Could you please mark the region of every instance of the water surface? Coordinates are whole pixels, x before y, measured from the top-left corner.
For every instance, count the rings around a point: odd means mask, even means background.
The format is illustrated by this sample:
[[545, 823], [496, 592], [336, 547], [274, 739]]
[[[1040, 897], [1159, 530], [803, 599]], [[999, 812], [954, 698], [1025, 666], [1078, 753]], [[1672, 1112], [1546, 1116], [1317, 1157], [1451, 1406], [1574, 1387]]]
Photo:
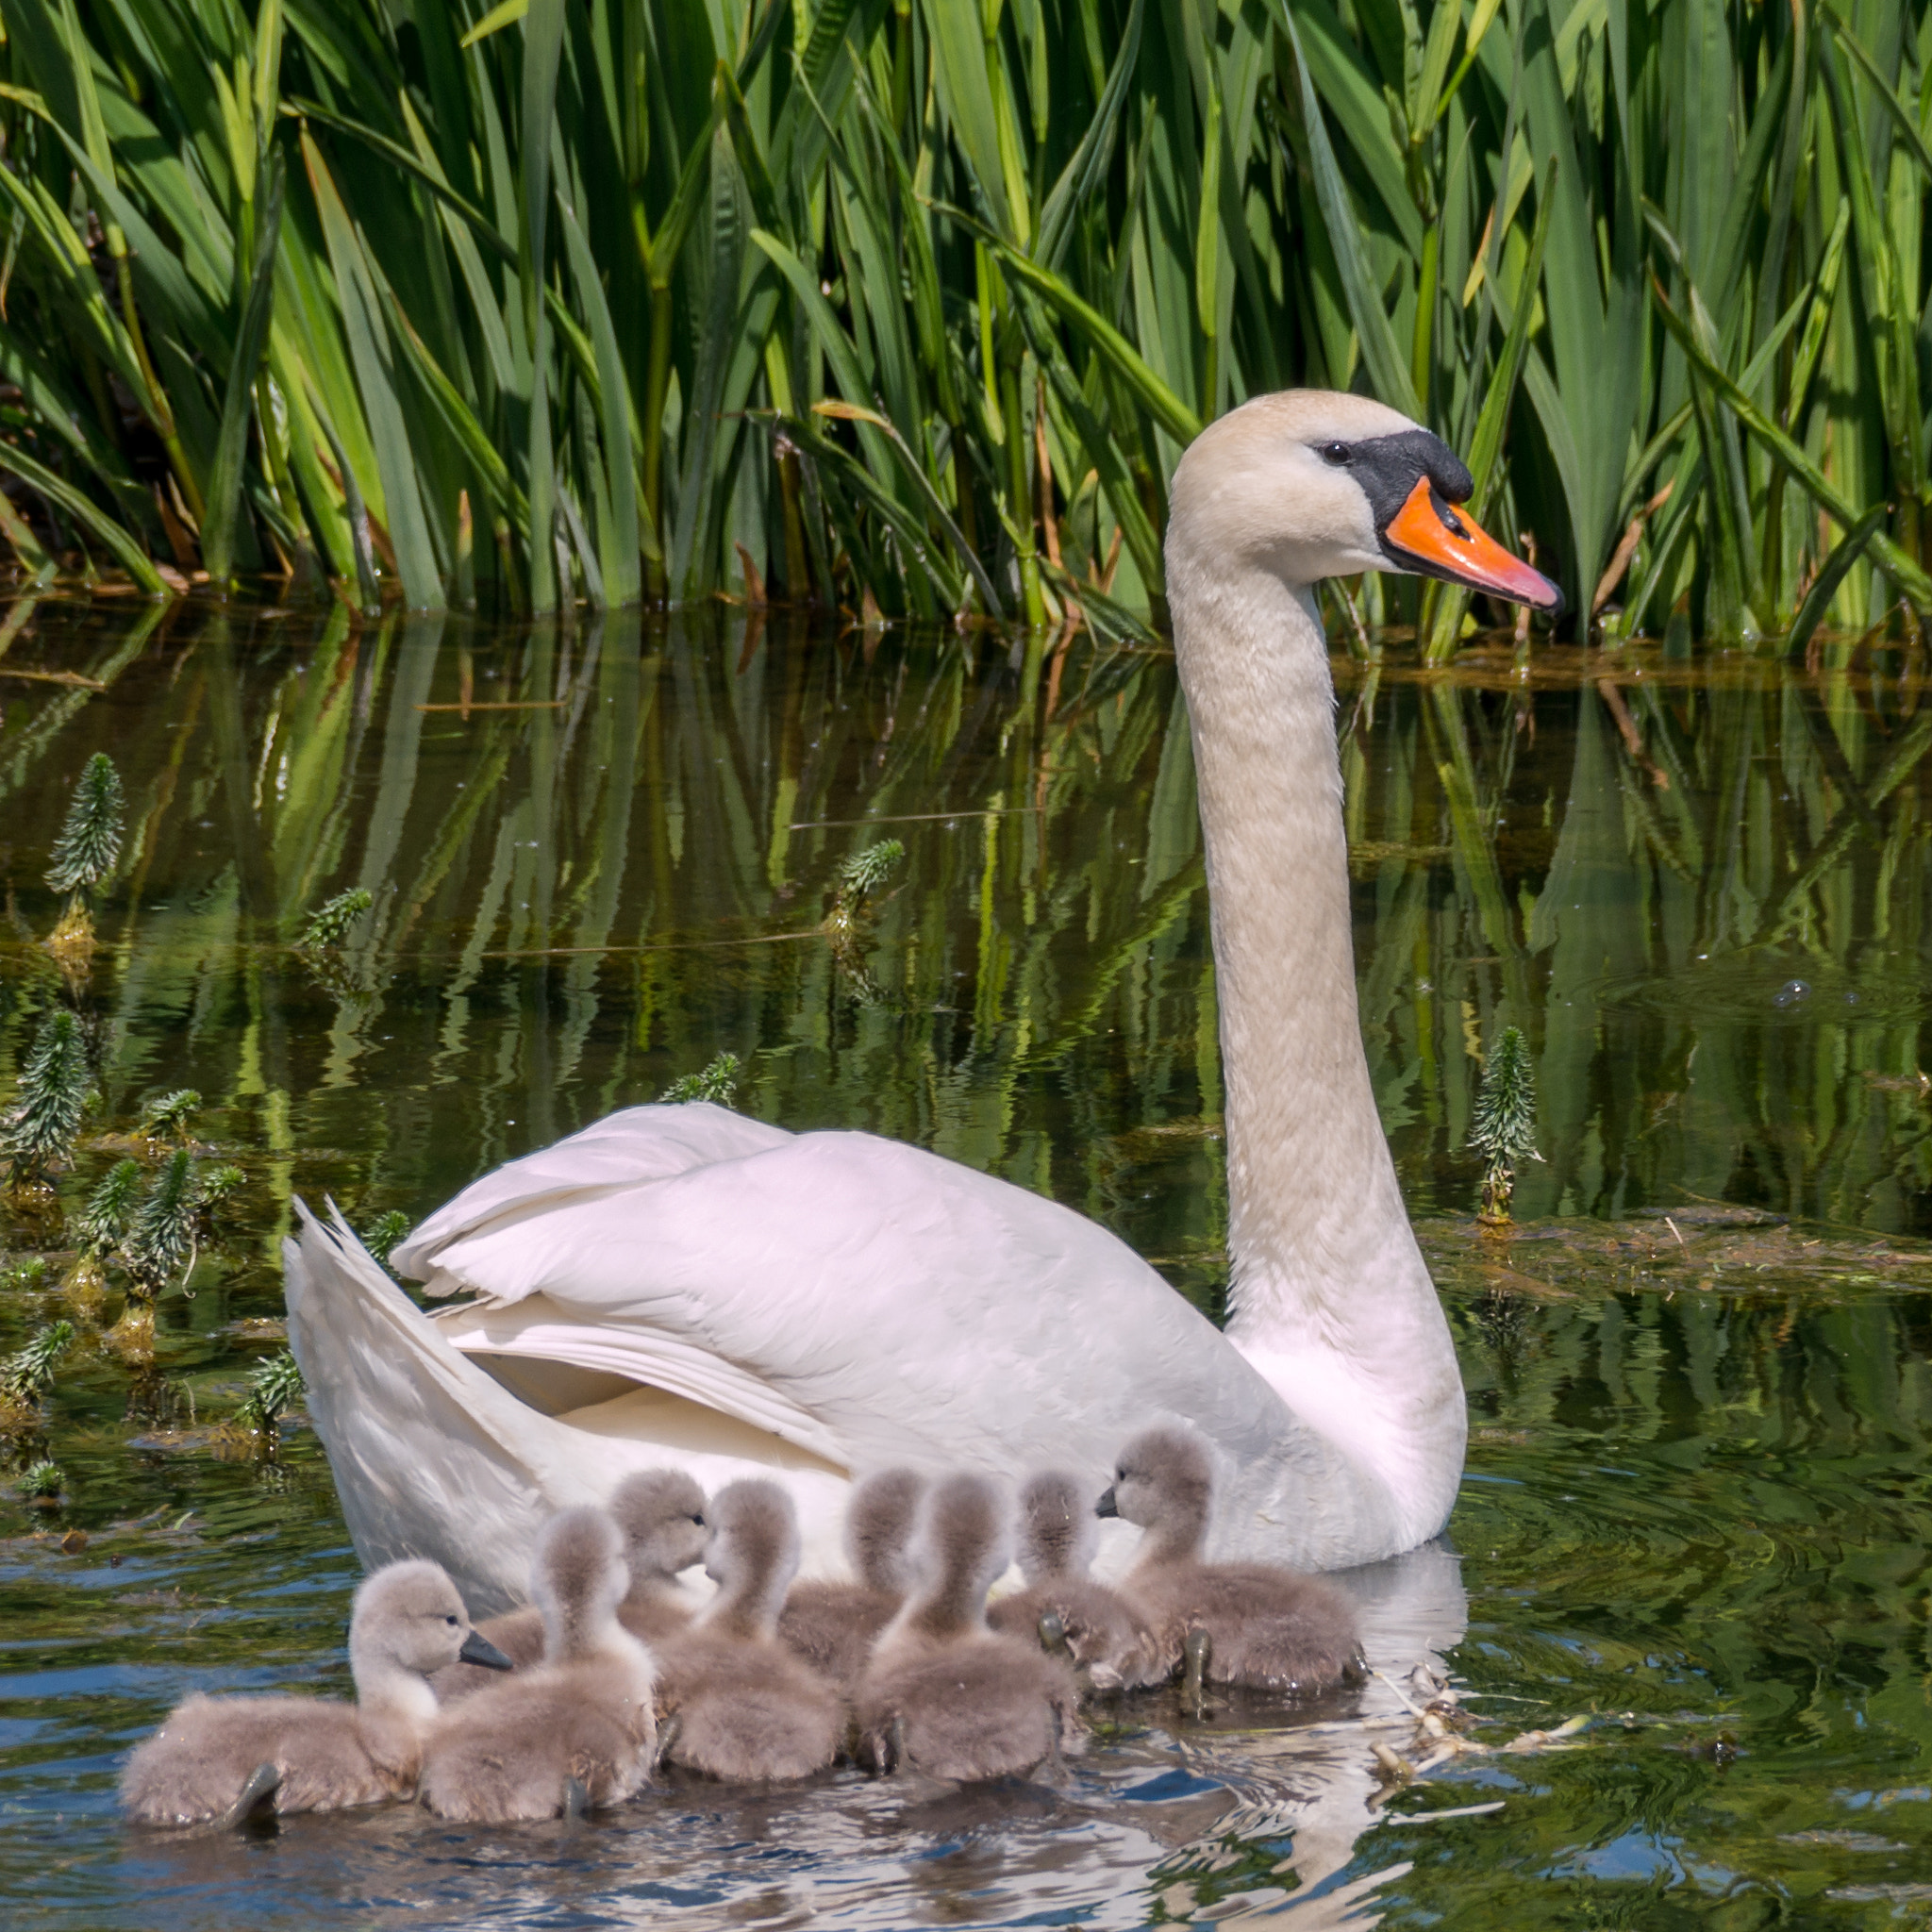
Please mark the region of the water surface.
[[[1927, 1709], [1928, 1150], [1925, 712], [1911, 665], [1831, 652], [1815, 676], [1768, 661], [1549, 653], [1522, 675], [1505, 658], [1426, 679], [1403, 663], [1338, 664], [1364, 1033], [1384, 1120], [1457, 1334], [1472, 1407], [1470, 1467], [1448, 1541], [1419, 1591], [1475, 1724], [1456, 1755], [1385, 1792], [1369, 1744], [1424, 1756], [1390, 1687], [1304, 1711], [1243, 1702], [1195, 1718], [1166, 1698], [1107, 1712], [1068, 1786], [908, 1796], [848, 1773], [778, 1794], [687, 1786], [576, 1830], [454, 1830], [407, 1808], [297, 1822], [262, 1842], [127, 1831], [110, 1803], [117, 1759], [185, 1690], [345, 1689], [341, 1633], [356, 1570], [318, 1445], [299, 1427], [265, 1460], [213, 1428], [278, 1337], [278, 1250], [293, 1194], [420, 1218], [469, 1177], [734, 1052], [746, 1109], [791, 1126], [861, 1126], [927, 1145], [1096, 1215], [1213, 1313], [1224, 1294], [1220, 1078], [1190, 751], [1168, 658], [1073, 647], [1047, 708], [993, 641], [693, 620], [504, 635], [452, 621], [352, 629], [341, 615], [55, 600], [12, 608], [0, 658], [1, 1072], [61, 1001], [96, 1022], [102, 1098], [60, 1201], [71, 1214], [157, 1091], [199, 1090], [198, 1138], [248, 1177], [184, 1292], [162, 1303], [157, 1372], [139, 1376], [85, 1321], [46, 1415], [65, 1507], [0, 1503], [0, 1885], [12, 1924], [48, 1926], [1157, 1924], [1879, 1926], [1932, 1918], [1932, 1712]], [[102, 748], [127, 778], [131, 847], [88, 976], [65, 978], [37, 943], [59, 912], [41, 877], [73, 777]], [[1512, 1021], [1530, 1034], [1543, 1097], [1513, 1241], [1478, 1234], [1465, 1133], [1484, 1044]], [[7, 1209], [0, 1349], [64, 1311], [61, 1209], [29, 1201]], [[850, 941], [822, 930], [840, 865], [887, 837], [906, 853]], [[291, 945], [317, 903], [359, 883], [376, 905], [338, 959], [313, 961]]]

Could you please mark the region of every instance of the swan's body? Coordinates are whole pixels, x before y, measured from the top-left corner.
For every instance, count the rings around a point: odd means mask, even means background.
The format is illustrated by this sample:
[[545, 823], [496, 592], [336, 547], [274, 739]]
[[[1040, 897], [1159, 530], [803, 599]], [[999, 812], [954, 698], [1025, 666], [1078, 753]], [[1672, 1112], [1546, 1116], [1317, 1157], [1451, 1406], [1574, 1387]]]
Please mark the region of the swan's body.
[[633, 1796], [646, 1783], [655, 1752], [655, 1663], [650, 1652], [620, 1624], [616, 1612], [627, 1584], [623, 1536], [603, 1511], [586, 1508], [563, 1512], [545, 1525], [537, 1545], [533, 1592], [544, 1625], [544, 1663], [517, 1673], [495, 1696], [468, 1699], [440, 1717], [429, 1736], [423, 1767], [422, 1796], [436, 1814], [456, 1821], [496, 1823], [554, 1817], [580, 1803], [607, 1807]]
[[278, 1814], [351, 1807], [405, 1795], [413, 1788], [437, 1706], [428, 1677], [444, 1667], [508, 1666], [487, 1642], [478, 1642], [455, 1587], [440, 1567], [425, 1561], [392, 1565], [366, 1578], [357, 1593], [348, 1643], [358, 1702], [283, 1696], [189, 1697], [131, 1755], [121, 1780], [121, 1800], [129, 1816], [150, 1824], [190, 1824], [231, 1818], [253, 1786]]
[[[291, 1334], [351, 1528], [365, 1562], [416, 1551], [441, 1556], [489, 1606], [513, 1598], [535, 1524], [548, 1509], [594, 1499], [616, 1470], [675, 1460], [708, 1490], [747, 1475], [781, 1479], [800, 1510], [805, 1574], [841, 1574], [838, 1529], [850, 1480], [881, 1464], [981, 1469], [1012, 1480], [1045, 1462], [1100, 1481], [1129, 1435], [1169, 1420], [1201, 1429], [1234, 1473], [1217, 1492], [1210, 1550], [1324, 1569], [1369, 1561], [1420, 1543], [1445, 1521], [1461, 1471], [1465, 1405], [1449, 1335], [1405, 1214], [1359, 1045], [1328, 654], [1308, 588], [1321, 576], [1370, 568], [1424, 570], [1548, 604], [1557, 593], [1446, 508], [1470, 491], [1468, 474], [1440, 441], [1364, 398], [1291, 391], [1256, 400], [1208, 428], [1174, 477], [1167, 585], [1196, 750], [1227, 1095], [1232, 1316], [1223, 1336], [1111, 1234], [1049, 1201], [917, 1149], [861, 1133], [789, 1133], [705, 1104], [632, 1108], [482, 1178], [427, 1221], [393, 1257], [433, 1293], [475, 1296], [425, 1323], [347, 1232], [308, 1220], [287, 1252]], [[1127, 1551], [1104, 1539], [1097, 1570], [1117, 1575]]]

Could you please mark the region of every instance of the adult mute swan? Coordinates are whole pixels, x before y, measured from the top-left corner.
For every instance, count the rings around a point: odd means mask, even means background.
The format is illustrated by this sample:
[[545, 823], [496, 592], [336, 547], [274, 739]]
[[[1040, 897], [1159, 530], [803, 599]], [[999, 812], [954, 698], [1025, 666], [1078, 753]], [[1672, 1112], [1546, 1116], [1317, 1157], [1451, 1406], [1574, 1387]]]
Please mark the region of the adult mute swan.
[[[1206, 429], [1177, 465], [1166, 546], [1169, 599], [1194, 741], [1226, 1090], [1232, 1311], [1224, 1335], [1110, 1233], [1050, 1201], [918, 1149], [858, 1132], [791, 1133], [706, 1104], [632, 1108], [483, 1177], [429, 1218], [393, 1257], [432, 1294], [473, 1297], [427, 1319], [386, 1278], [341, 1221], [309, 1217], [286, 1251], [290, 1332], [353, 1537], [367, 1564], [413, 1554], [441, 1560], [481, 1612], [519, 1598], [538, 1524], [551, 1509], [601, 1500], [627, 1470], [672, 1463], [709, 1489], [747, 1475], [782, 1479], [801, 1514], [804, 1574], [838, 1574], [844, 1495], [854, 1476], [890, 1464], [1020, 1477], [1047, 1464], [1104, 1482], [1123, 1443], [1151, 1424], [1186, 1424], [1213, 1444], [1220, 1465], [1209, 1554], [1331, 1570], [1409, 1549], [1441, 1528], [1461, 1474], [1465, 1403], [1447, 1327], [1408, 1224], [1374, 1100], [1358, 1030], [1331, 674], [1311, 585], [1370, 568], [1439, 576], [1548, 608], [1561, 596], [1450, 507], [1472, 493], [1468, 470], [1438, 438], [1378, 403], [1344, 394], [1291, 391], [1255, 399]], [[1109, 1524], [1095, 1570], [1117, 1576], [1133, 1549]]]

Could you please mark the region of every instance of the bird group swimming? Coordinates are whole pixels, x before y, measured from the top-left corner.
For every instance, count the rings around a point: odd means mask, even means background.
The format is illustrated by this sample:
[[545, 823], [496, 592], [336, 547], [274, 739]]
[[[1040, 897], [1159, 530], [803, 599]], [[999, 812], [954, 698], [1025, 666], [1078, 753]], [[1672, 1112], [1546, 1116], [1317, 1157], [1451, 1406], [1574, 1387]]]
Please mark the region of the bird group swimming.
[[[120, 1783], [125, 1810], [149, 1825], [242, 1824], [281, 1814], [415, 1798], [441, 1818], [488, 1824], [570, 1816], [637, 1797], [666, 1765], [725, 1782], [807, 1778], [844, 1757], [874, 1771], [955, 1782], [1055, 1774], [1085, 1742], [1078, 1713], [1084, 1692], [1129, 1692], [1175, 1679], [1306, 1693], [1352, 1678], [1360, 1664], [1351, 1602], [1332, 1584], [1272, 1565], [1205, 1560], [1215, 1475], [1209, 1448], [1186, 1429], [1157, 1426], [1127, 1444], [1104, 1495], [1059, 1471], [1035, 1474], [1013, 1498], [985, 1475], [885, 1469], [855, 1485], [844, 1531], [853, 1581], [797, 1580], [801, 1540], [792, 1498], [769, 1479], [737, 1479], [708, 1497], [685, 1471], [645, 1470], [622, 1478], [603, 1507], [560, 1510], [538, 1533], [527, 1607], [474, 1625], [447, 1573], [426, 1560], [396, 1561], [370, 1574], [357, 1592], [348, 1639], [356, 1703], [292, 1697], [189, 1697], [131, 1755]], [[1115, 1588], [1089, 1574], [1098, 1517], [1117, 1515], [1143, 1529], [1136, 1560]], [[717, 1591], [704, 1602], [678, 1578], [700, 1561]], [[987, 1602], [1015, 1554], [1025, 1587]]]

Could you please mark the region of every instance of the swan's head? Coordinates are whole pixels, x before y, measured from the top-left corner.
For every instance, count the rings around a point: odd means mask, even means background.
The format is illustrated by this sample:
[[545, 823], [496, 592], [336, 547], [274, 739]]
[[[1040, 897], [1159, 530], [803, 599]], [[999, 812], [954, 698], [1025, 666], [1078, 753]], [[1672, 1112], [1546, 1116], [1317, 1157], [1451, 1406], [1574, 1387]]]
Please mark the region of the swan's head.
[[1099, 1536], [1093, 1513], [1087, 1504], [1088, 1491], [1073, 1476], [1061, 1471], [1038, 1472], [1026, 1481], [1020, 1493], [1020, 1565], [1029, 1583], [1053, 1575], [1084, 1573], [1091, 1564]]
[[705, 1572], [721, 1586], [749, 1587], [755, 1595], [772, 1591], [780, 1600], [800, 1561], [800, 1538], [795, 1507], [790, 1495], [778, 1485], [763, 1478], [736, 1481], [716, 1492], [708, 1510], [709, 1535], [705, 1554]]
[[1206, 1520], [1212, 1495], [1212, 1467], [1204, 1443], [1177, 1428], [1155, 1428], [1141, 1433], [1121, 1451], [1113, 1483], [1095, 1505], [1096, 1516], [1116, 1516], [1144, 1527]]
[[538, 1538], [531, 1593], [544, 1623], [547, 1659], [572, 1657], [601, 1640], [615, 1624], [616, 1610], [627, 1591], [629, 1581], [624, 1538], [615, 1521], [603, 1509], [579, 1507], [559, 1512], [544, 1524]]
[[689, 1474], [675, 1470], [647, 1470], [625, 1477], [611, 1493], [608, 1508], [625, 1538], [631, 1574], [670, 1577], [696, 1563], [704, 1557], [709, 1531], [703, 1491]]
[[925, 1478], [910, 1469], [895, 1468], [874, 1473], [855, 1486], [848, 1507], [845, 1524], [846, 1552], [855, 1573], [869, 1588], [891, 1594], [902, 1594], [911, 1587], [911, 1544], [917, 1507], [925, 1488]]
[[1289, 391], [1256, 397], [1208, 426], [1184, 454], [1174, 476], [1167, 550], [1171, 594], [1184, 599], [1190, 591], [1245, 570], [1263, 572], [1295, 587], [1373, 570], [1435, 576], [1554, 612], [1563, 605], [1558, 587], [1503, 549], [1456, 508], [1474, 492], [1466, 464], [1438, 437], [1383, 404], [1357, 395], [1323, 391]]
[[425, 1677], [458, 1660], [504, 1670], [511, 1669], [510, 1660], [475, 1631], [459, 1593], [444, 1571], [432, 1561], [411, 1560], [391, 1564], [366, 1577], [356, 1592], [349, 1640], [352, 1668], [359, 1684], [374, 1667], [396, 1668]]

